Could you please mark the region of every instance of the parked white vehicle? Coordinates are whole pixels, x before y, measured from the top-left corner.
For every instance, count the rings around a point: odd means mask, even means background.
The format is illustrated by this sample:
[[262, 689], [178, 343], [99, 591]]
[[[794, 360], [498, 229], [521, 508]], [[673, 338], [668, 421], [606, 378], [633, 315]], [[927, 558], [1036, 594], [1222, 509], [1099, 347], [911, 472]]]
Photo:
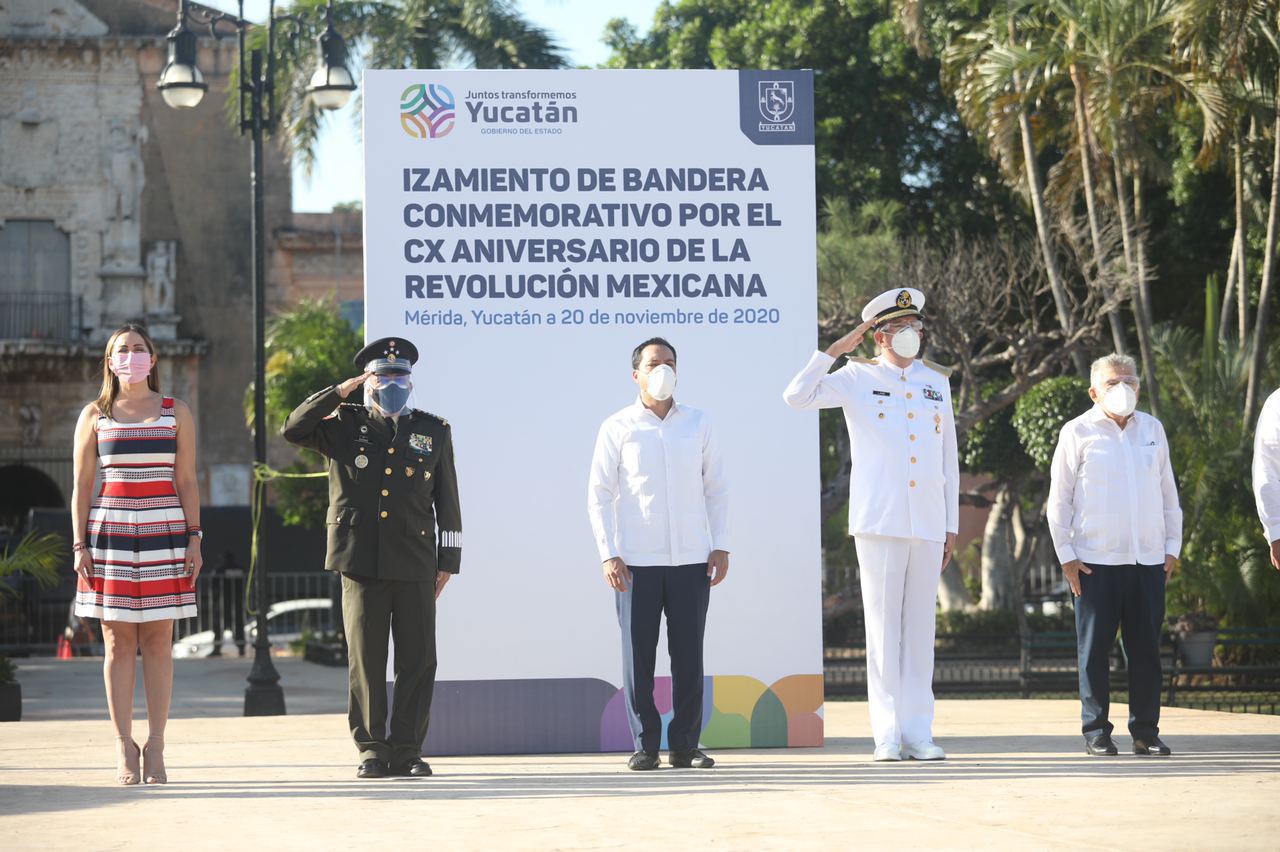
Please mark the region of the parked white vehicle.
[[[336, 623], [332, 613], [333, 601], [328, 598], [306, 598], [278, 602], [270, 606], [267, 615], [269, 625], [268, 636], [273, 650], [281, 650], [301, 637], [303, 628], [309, 628], [318, 633], [332, 630]], [[173, 658], [207, 657], [213, 650], [215, 634], [213, 630], [205, 630], [182, 637], [173, 643]], [[246, 621], [245, 637], [247, 646], [251, 646], [256, 638], [256, 617]], [[222, 647], [234, 649], [235, 643], [233, 631], [225, 628], [222, 633]]]

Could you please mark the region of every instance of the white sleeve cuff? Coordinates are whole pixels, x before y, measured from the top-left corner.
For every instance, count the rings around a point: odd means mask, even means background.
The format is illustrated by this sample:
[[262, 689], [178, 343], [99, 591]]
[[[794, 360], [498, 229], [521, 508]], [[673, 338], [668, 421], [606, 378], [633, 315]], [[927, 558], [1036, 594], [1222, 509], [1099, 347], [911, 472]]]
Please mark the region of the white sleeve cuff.
[[1266, 527], [1266, 532], [1268, 543], [1280, 540], [1280, 524], [1275, 524]]
[[1060, 563], [1064, 564], [1078, 559], [1074, 547], [1069, 544], [1056, 548], [1056, 553]]
[[1176, 559], [1180, 558], [1181, 541], [1171, 539], [1166, 541], [1165, 548], [1165, 554], [1172, 556]]

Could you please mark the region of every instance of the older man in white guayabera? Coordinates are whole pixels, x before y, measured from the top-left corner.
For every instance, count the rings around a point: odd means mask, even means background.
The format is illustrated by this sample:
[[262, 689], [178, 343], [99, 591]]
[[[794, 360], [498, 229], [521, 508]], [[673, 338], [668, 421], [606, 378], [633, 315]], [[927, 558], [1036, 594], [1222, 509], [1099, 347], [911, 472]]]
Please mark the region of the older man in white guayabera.
[[1272, 393], [1263, 406], [1256, 428], [1252, 473], [1253, 486], [1258, 513], [1269, 545], [1270, 560], [1273, 567], [1280, 571], [1280, 388]]
[[1118, 755], [1109, 718], [1109, 656], [1119, 628], [1129, 665], [1129, 728], [1135, 755], [1168, 756], [1172, 751], [1158, 738], [1162, 676], [1159, 644], [1163, 621], [1166, 582], [1177, 567], [1182, 537], [1182, 516], [1164, 428], [1155, 417], [1135, 410], [1141, 389], [1136, 364], [1128, 355], [1110, 354], [1092, 363], [1090, 396], [1096, 405], [1064, 426], [1053, 458], [1047, 515], [1054, 546], [1075, 599], [1082, 723], [1086, 754]]

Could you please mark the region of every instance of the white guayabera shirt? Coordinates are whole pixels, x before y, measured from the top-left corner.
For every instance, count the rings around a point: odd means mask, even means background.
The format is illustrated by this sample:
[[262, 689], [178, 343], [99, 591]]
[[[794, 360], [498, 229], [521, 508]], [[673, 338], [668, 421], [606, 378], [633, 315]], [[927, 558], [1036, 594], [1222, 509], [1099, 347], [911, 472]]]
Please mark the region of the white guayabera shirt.
[[1182, 540], [1182, 516], [1169, 456], [1167, 438], [1160, 421], [1148, 414], [1136, 411], [1123, 431], [1097, 404], [1086, 413], [1068, 422], [1062, 429], [1051, 465], [1051, 482], [1047, 510], [1049, 528], [1058, 559], [1064, 563], [1077, 559], [1087, 563], [1110, 565], [1164, 565], [1165, 555], [1179, 556]]
[[599, 429], [588, 482], [588, 512], [601, 561], [620, 556], [628, 566], [673, 566], [706, 562], [712, 550], [727, 550], [728, 486], [722, 459], [706, 414], [696, 408], [674, 403], [665, 420], [660, 418], [637, 401], [606, 419]]
[[1264, 405], [1258, 421], [1255, 438], [1252, 472], [1253, 487], [1258, 511], [1268, 542], [1280, 540], [1280, 389], [1271, 394]]

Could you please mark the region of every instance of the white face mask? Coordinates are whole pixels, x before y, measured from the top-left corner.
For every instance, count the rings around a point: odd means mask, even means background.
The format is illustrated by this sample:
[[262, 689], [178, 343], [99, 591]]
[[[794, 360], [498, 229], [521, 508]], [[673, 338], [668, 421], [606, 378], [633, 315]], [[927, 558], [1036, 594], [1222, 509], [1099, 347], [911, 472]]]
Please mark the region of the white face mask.
[[676, 384], [676, 372], [668, 365], [663, 364], [651, 370], [646, 381], [646, 389], [650, 397], [658, 401], [664, 401], [672, 397]]
[[894, 353], [903, 358], [912, 359], [919, 353], [921, 346], [921, 335], [913, 328], [909, 326], [893, 334], [890, 344], [890, 347]]
[[1122, 383], [1112, 387], [1103, 394], [1101, 402], [1104, 409], [1107, 413], [1123, 418], [1127, 417], [1135, 411], [1137, 400], [1137, 393], [1130, 385]]

